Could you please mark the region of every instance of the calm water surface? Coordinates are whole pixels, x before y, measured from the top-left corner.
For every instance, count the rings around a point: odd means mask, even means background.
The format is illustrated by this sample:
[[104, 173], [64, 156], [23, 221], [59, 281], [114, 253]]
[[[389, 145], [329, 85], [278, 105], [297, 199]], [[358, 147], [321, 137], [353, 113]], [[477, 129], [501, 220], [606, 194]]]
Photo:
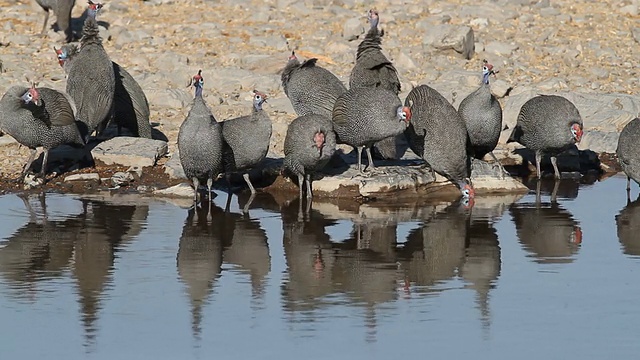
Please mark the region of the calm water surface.
[[[298, 218], [298, 202], [260, 194], [243, 215], [246, 196], [233, 197], [230, 212], [224, 213], [226, 194], [219, 194], [212, 208], [193, 211], [166, 202], [129, 197], [87, 198], [50, 194], [0, 197], [0, 354], [2, 359], [255, 359], [379, 359], [406, 356], [439, 358], [469, 357], [535, 359], [636, 358], [640, 348], [640, 201], [627, 204], [624, 177], [618, 176], [587, 186], [564, 180], [556, 190], [557, 202], [550, 201], [554, 183], [542, 184], [541, 204], [536, 206], [536, 195], [479, 198], [470, 213], [455, 203], [401, 205], [314, 202], [310, 215]], [[634, 185], [631, 196], [635, 200], [639, 189]]]

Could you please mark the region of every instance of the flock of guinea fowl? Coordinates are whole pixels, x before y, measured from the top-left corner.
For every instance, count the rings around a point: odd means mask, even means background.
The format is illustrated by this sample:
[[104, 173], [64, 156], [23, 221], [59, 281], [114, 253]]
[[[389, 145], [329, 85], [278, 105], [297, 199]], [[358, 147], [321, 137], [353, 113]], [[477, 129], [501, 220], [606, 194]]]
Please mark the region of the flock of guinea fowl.
[[[300, 199], [306, 184], [306, 197], [312, 199], [311, 178], [326, 169], [338, 143], [350, 145], [357, 151], [359, 173], [364, 174], [361, 157], [364, 148], [368, 161], [367, 176], [375, 176], [372, 148], [383, 157], [393, 158], [396, 142], [405, 139], [414, 153], [422, 158], [433, 172], [443, 175], [460, 189], [463, 199], [472, 199], [475, 195], [470, 178], [471, 158], [481, 159], [488, 154], [505, 173], [493, 153], [502, 129], [502, 108], [490, 90], [489, 79], [495, 73], [492, 65], [483, 61], [481, 86], [462, 101], [457, 110], [437, 91], [426, 85], [414, 86], [403, 103], [398, 96], [401, 88], [395, 67], [380, 50], [384, 31], [378, 29], [379, 13], [373, 9], [368, 12], [370, 28], [357, 48], [356, 61], [349, 78], [349, 89], [331, 72], [319, 66], [315, 58], [300, 62], [293, 51], [282, 73], [282, 85], [298, 117], [288, 126], [284, 144], [283, 173], [298, 180]], [[45, 178], [48, 150], [63, 144], [85, 147], [94, 131], [99, 136], [110, 122], [129, 129], [137, 136], [151, 137], [148, 102], [140, 86], [121, 66], [110, 60], [102, 45], [96, 17], [103, 5], [89, 1], [80, 46], [66, 45], [56, 50], [59, 62], [67, 74], [66, 92], [61, 92], [31, 83], [31, 87], [12, 86], [0, 100], [0, 129], [31, 149], [31, 155], [22, 172], [22, 179], [30, 169], [38, 146], [45, 149], [40, 176]], [[249, 177], [249, 170], [260, 165], [267, 155], [272, 131], [271, 121], [263, 108], [267, 95], [255, 89], [251, 115], [218, 122], [203, 98], [204, 77], [201, 69], [191, 80], [195, 93], [194, 101], [178, 133], [179, 158], [186, 176], [194, 184], [196, 204], [200, 199], [199, 189], [206, 184], [209, 196], [214, 182], [224, 173], [229, 184], [231, 173], [241, 173], [253, 195], [255, 190]], [[535, 152], [537, 176], [541, 177], [540, 161], [544, 154], [550, 155], [556, 179], [560, 177], [556, 156], [580, 141], [583, 135], [583, 123], [577, 108], [566, 98], [554, 95], [537, 95], [522, 106], [509, 141], [516, 141]], [[629, 180], [640, 181], [640, 151], [636, 145], [640, 135], [640, 119], [634, 119], [621, 132], [617, 151], [619, 161]]]

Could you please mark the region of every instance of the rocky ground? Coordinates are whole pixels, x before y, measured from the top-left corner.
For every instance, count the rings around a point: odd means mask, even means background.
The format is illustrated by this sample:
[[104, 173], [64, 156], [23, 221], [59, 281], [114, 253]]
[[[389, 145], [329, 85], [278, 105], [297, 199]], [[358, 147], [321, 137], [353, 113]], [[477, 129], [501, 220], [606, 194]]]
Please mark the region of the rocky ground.
[[[640, 112], [640, 99], [634, 95], [639, 83], [636, 55], [640, 33], [638, 26], [638, 1], [499, 0], [493, 1], [448, 0], [405, 1], [391, 0], [376, 4], [385, 33], [383, 47], [398, 69], [403, 88], [402, 99], [414, 85], [426, 83], [437, 89], [455, 105], [478, 86], [482, 59], [487, 59], [500, 71], [493, 83], [493, 90], [501, 99], [506, 127], [514, 126], [519, 107], [536, 93], [559, 93], [573, 100], [585, 120], [585, 138], [578, 148], [592, 150], [600, 155], [614, 151], [620, 129]], [[259, 89], [271, 97], [265, 107], [273, 121], [271, 157], [281, 156], [287, 124], [296, 117], [281, 87], [279, 74], [293, 48], [301, 58], [317, 57], [320, 65], [332, 71], [346, 83], [355, 59], [355, 51], [366, 26], [366, 12], [372, 3], [356, 0], [267, 0], [238, 0], [233, 2], [153, 0], [149, 1], [113, 0], [105, 3], [100, 17], [105, 48], [113, 60], [125, 67], [140, 83], [150, 102], [152, 123], [168, 140], [167, 156], [157, 160], [162, 166], [175, 153], [178, 128], [188, 112], [193, 95], [186, 87], [188, 79], [202, 68], [205, 79], [205, 97], [218, 121], [250, 112], [252, 89]], [[57, 63], [52, 46], [61, 44], [62, 35], [51, 30], [43, 37], [37, 36], [45, 14], [34, 1], [0, 0], [3, 11], [0, 15], [0, 94], [15, 84], [26, 84], [25, 76], [62, 91], [65, 87], [64, 71]], [[3, 135], [0, 143], [0, 188], [14, 189], [7, 179], [15, 179], [29, 151]], [[506, 163], [521, 163], [521, 157], [503, 142], [511, 130], [505, 129], [497, 155]], [[149, 170], [151, 181], [167, 185], [179, 182], [170, 174]], [[74, 26], [80, 32], [85, 3], [79, 0], [73, 12]], [[98, 164], [96, 169], [81, 170], [100, 173], [100, 178], [114, 172], [114, 165]], [[49, 183], [63, 183], [64, 174]]]

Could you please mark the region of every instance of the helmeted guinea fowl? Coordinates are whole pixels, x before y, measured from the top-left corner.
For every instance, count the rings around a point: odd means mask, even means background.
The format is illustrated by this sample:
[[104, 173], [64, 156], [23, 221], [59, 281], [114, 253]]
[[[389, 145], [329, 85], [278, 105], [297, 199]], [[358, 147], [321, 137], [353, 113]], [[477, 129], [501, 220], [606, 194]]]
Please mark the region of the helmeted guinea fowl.
[[195, 88], [195, 97], [191, 108], [185, 120], [180, 127], [178, 137], [178, 146], [180, 161], [187, 178], [192, 181], [195, 192], [194, 201], [198, 202], [198, 193], [199, 185], [206, 182], [209, 196], [214, 182], [222, 171], [222, 134], [220, 125], [213, 116], [202, 96], [204, 82], [201, 69], [197, 75], [193, 77], [191, 83]]
[[358, 170], [362, 175], [363, 171], [361, 164], [362, 148], [366, 149], [368, 160], [368, 165], [371, 169], [375, 168], [371, 154], [371, 148], [376, 141], [400, 134], [406, 129], [412, 117], [412, 113], [408, 107], [404, 106], [396, 94], [383, 88], [354, 88], [344, 93], [337, 99], [334, 107], [332, 119], [338, 142], [350, 145], [357, 149], [358, 156]]
[[328, 162], [335, 151], [336, 143], [336, 139], [332, 124], [331, 119], [321, 115], [312, 114], [299, 117], [295, 119], [289, 124], [284, 144], [284, 151], [285, 157], [283, 163], [283, 169], [298, 177], [299, 192], [301, 201], [303, 194], [303, 185], [306, 180], [307, 198], [312, 199], [311, 178], [314, 173], [321, 170]]
[[[371, 27], [358, 47], [356, 57], [356, 62], [350, 74], [350, 88], [371, 87], [381, 87], [391, 91], [397, 95], [401, 90], [401, 84], [398, 78], [397, 71], [392, 63], [381, 51], [381, 42], [384, 31], [378, 29], [379, 17], [379, 12], [372, 8], [368, 13], [368, 19]], [[374, 148], [381, 157], [387, 159], [394, 159], [399, 157], [398, 153], [399, 143], [403, 139], [397, 136], [384, 139], [374, 144]]]
[[630, 191], [630, 180], [633, 179], [636, 183], [640, 184], [640, 118], [635, 118], [625, 125], [619, 136], [616, 152], [619, 164], [620, 164], [627, 177], [627, 185], [626, 189]]
[[[149, 121], [150, 113], [148, 101], [144, 92], [136, 80], [120, 65], [114, 61], [112, 61], [115, 79], [114, 104], [114, 120], [118, 128], [118, 135], [120, 135], [122, 126], [128, 129], [137, 137], [151, 138], [152, 134], [151, 125]], [[70, 63], [74, 61], [79, 51], [76, 45], [69, 44], [57, 49], [54, 47], [60, 65], [64, 68], [67, 73], [70, 67]]]
[[22, 173], [22, 178], [26, 174], [34, 160], [37, 152], [36, 148], [42, 146], [45, 150], [41, 170], [39, 176], [45, 177], [49, 150], [63, 144], [67, 144], [80, 147], [85, 145], [77, 126], [74, 115], [74, 107], [65, 94], [53, 89], [43, 87], [37, 88], [33, 86], [29, 88], [21, 86], [11, 86], [0, 101], [0, 129], [14, 138], [21, 144], [31, 149], [31, 153]]
[[49, 12], [51, 9], [56, 17], [56, 23], [59, 29], [63, 31], [65, 35], [65, 40], [69, 42], [73, 41], [73, 35], [71, 25], [71, 13], [75, 4], [75, 0], [35, 0], [42, 8], [45, 12], [45, 15], [41, 35], [45, 34], [50, 13]]
[[423, 158], [430, 168], [448, 179], [459, 187], [464, 198], [473, 198], [475, 194], [470, 181], [470, 160], [467, 155], [468, 137], [467, 131], [464, 121], [453, 106], [436, 90], [426, 85], [421, 85], [412, 89], [405, 100], [405, 106], [409, 106], [412, 116], [412, 121], [405, 133], [411, 149], [417, 155]]
[[381, 39], [385, 32], [378, 30], [379, 15], [377, 11], [373, 9], [369, 10], [368, 17], [370, 24], [370, 28], [362, 42], [358, 46], [356, 57], [356, 62], [350, 74], [350, 88], [375, 87], [381, 87], [397, 94], [401, 91], [401, 85], [397, 75], [397, 71], [390, 60], [388, 60], [381, 50]]
[[89, 14], [84, 23], [83, 34], [81, 41], [81, 49], [76, 56], [75, 60], [69, 64], [66, 91], [73, 99], [78, 109], [77, 119], [85, 125], [80, 130], [86, 140], [95, 129], [99, 135], [113, 116], [113, 112], [115, 85], [115, 77], [112, 63], [103, 47], [99, 32], [96, 16], [102, 5], [89, 1]]
[[518, 142], [535, 153], [537, 177], [541, 178], [540, 162], [543, 154], [550, 154], [556, 179], [561, 177], [557, 165], [557, 155], [566, 150], [575, 144], [579, 143], [583, 135], [583, 122], [577, 107], [564, 97], [553, 95], [539, 95], [527, 101], [521, 108], [516, 125], [507, 142]]
[[263, 105], [267, 98], [267, 95], [254, 89], [252, 112], [250, 115], [229, 119], [221, 123], [224, 142], [223, 145], [223, 159], [225, 175], [230, 188], [230, 177], [232, 172], [242, 172], [245, 181], [249, 187], [252, 194], [257, 193], [251, 182], [248, 170], [260, 164], [266, 157], [270, 145], [270, 141], [272, 133], [272, 124], [268, 114], [263, 109]]
[[495, 156], [493, 152], [498, 142], [502, 127], [502, 109], [500, 104], [496, 98], [491, 92], [489, 81], [489, 76], [496, 73], [493, 66], [484, 60], [482, 71], [482, 83], [479, 88], [463, 99], [458, 108], [458, 112], [464, 121], [468, 132], [470, 142], [469, 147], [471, 151], [470, 155], [481, 160], [489, 153], [501, 170], [501, 174], [504, 174], [504, 170]]
[[338, 96], [347, 90], [343, 83], [331, 72], [321, 67], [316, 65], [317, 59], [315, 58], [308, 59], [301, 63], [293, 51], [287, 64], [284, 69], [281, 76], [282, 85], [285, 93], [289, 99], [296, 114], [300, 116], [315, 114], [331, 117], [333, 107]]

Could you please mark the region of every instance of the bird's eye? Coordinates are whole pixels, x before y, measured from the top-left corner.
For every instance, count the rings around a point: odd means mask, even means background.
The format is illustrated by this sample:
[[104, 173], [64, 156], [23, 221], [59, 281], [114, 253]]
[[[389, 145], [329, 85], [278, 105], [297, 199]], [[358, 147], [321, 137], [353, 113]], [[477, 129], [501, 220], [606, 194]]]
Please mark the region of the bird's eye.
[[488, 67], [484, 66], [483, 68], [483, 72], [488, 72], [489, 71]]
[[255, 99], [257, 100], [261, 100], [263, 98], [259, 95], [255, 95]]
[[33, 97], [31, 93], [27, 93], [26, 95], [27, 99], [31, 100]]
[[470, 196], [469, 195], [469, 191], [468, 189], [464, 189], [462, 192], [462, 194], [466, 197]]
[[402, 111], [401, 113], [401, 117], [403, 120], [407, 118], [407, 115], [405, 111]]

